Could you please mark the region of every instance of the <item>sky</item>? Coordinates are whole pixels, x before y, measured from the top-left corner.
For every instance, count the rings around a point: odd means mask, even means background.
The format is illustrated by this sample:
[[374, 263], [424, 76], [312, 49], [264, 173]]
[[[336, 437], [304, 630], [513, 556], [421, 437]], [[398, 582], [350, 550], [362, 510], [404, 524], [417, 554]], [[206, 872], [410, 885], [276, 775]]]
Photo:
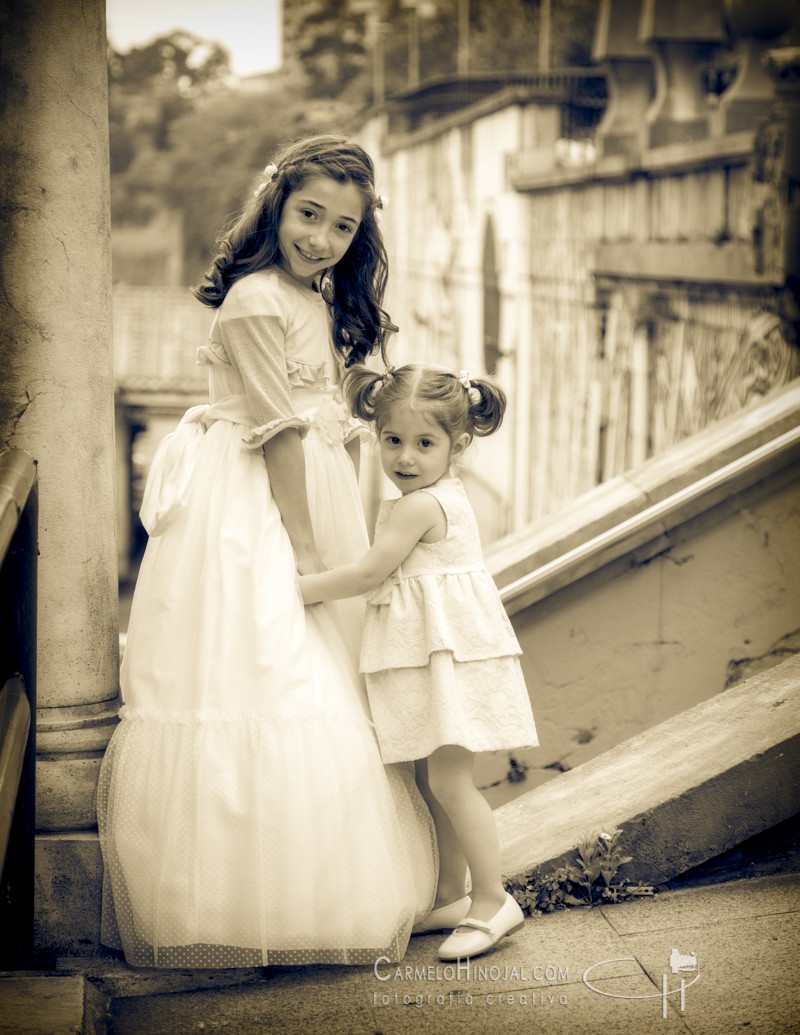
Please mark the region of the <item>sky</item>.
[[231, 54], [233, 72], [240, 76], [276, 69], [280, 61], [280, 0], [106, 0], [108, 38], [115, 49], [122, 52], [150, 41], [175, 29], [184, 29], [203, 38], [219, 41]]

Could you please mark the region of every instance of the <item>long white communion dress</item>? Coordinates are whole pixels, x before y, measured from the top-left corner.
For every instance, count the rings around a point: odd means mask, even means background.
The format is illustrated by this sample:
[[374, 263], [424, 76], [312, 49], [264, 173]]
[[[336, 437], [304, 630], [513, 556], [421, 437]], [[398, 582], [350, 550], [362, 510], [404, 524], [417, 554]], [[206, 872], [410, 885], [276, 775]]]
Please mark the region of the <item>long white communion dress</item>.
[[276, 268], [246, 276], [233, 285], [197, 358], [209, 366], [210, 405], [193, 408], [158, 448], [148, 481], [141, 516], [150, 536], [135, 591], [121, 676], [124, 706], [104, 759], [98, 791], [98, 820], [105, 867], [102, 940], [139, 967], [225, 967], [300, 964], [373, 964], [377, 956], [402, 959], [414, 921], [431, 909], [438, 875], [433, 821], [413, 783], [412, 769], [382, 764], [356, 660], [362, 609], [361, 600], [304, 608], [296, 586], [295, 557], [270, 486], [262, 445], [285, 427], [298, 427], [303, 438], [308, 493], [317, 546], [326, 566], [360, 558], [369, 545], [355, 473], [343, 443], [356, 430], [337, 397], [338, 366], [330, 344], [327, 308], [321, 296]]

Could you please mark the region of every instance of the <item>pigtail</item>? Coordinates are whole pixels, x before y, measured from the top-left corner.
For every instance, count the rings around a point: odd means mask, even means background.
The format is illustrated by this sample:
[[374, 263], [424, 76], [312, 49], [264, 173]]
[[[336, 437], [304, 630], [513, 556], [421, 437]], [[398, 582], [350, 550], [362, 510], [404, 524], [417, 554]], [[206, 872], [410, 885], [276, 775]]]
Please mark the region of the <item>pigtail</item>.
[[391, 377], [391, 374], [382, 375], [362, 364], [355, 364], [347, 370], [342, 381], [342, 392], [353, 416], [372, 424], [377, 418], [376, 404], [376, 398], [383, 386], [387, 376]]
[[352, 413], [357, 418], [380, 426], [389, 409], [398, 402], [412, 401], [432, 420], [440, 424], [452, 441], [465, 432], [470, 438], [488, 436], [499, 429], [504, 417], [507, 401], [504, 391], [494, 382], [484, 378], [473, 378], [463, 369], [457, 374], [440, 367], [421, 364], [407, 364], [396, 369], [388, 366], [384, 373], [379, 373], [361, 363], [356, 363], [346, 371], [342, 383], [342, 391]]
[[468, 396], [469, 402], [469, 416], [475, 436], [484, 437], [497, 431], [502, 423], [506, 408], [507, 400], [504, 391], [495, 383], [486, 379], [478, 378], [471, 378], [469, 382]]

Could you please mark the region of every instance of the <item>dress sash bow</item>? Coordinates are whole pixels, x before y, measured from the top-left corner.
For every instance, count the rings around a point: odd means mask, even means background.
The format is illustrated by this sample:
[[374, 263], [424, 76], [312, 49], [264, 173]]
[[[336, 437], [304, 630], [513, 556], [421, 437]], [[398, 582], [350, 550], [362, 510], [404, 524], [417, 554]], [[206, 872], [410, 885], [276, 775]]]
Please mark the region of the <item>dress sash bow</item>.
[[206, 404], [188, 409], [175, 431], [167, 435], [158, 446], [149, 472], [139, 515], [143, 525], [149, 536], [156, 537], [163, 533], [180, 509], [186, 505], [190, 482], [201, 442], [206, 429], [204, 419], [209, 408]]

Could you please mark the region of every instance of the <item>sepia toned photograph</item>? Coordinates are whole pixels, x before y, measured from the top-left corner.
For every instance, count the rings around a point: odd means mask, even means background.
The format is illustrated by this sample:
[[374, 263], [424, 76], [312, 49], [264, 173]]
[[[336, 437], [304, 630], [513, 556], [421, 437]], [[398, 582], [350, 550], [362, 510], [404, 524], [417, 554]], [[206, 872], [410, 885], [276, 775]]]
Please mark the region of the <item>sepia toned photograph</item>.
[[0, 9], [0, 891], [0, 1035], [515, 1035], [788, 1033], [797, 1027], [796, 956], [800, 935], [800, 0], [39, 0], [4, 0]]

